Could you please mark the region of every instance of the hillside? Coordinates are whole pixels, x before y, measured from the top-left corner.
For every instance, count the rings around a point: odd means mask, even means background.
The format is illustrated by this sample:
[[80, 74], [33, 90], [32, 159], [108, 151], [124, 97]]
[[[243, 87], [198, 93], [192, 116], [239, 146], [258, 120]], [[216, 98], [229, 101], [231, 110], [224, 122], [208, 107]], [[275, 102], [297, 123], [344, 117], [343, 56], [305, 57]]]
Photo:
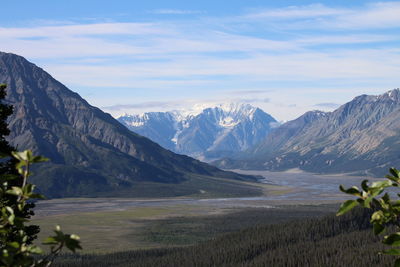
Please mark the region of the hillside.
[[[36, 153], [48, 157], [51, 161], [35, 169], [33, 180], [42, 192], [51, 197], [76, 196], [94, 196], [102, 193], [113, 196], [122, 194], [134, 197], [136, 192], [146, 196], [144, 191], [148, 192], [148, 196], [193, 194], [199, 191], [198, 187], [199, 181], [188, 185], [188, 181], [204, 177], [213, 178], [227, 178], [237, 180], [255, 180], [254, 177], [225, 172], [189, 157], [175, 154], [163, 148], [148, 139], [130, 131], [109, 115], [90, 105], [76, 93], [74, 93], [43, 70], [22, 57], [12, 54], [0, 53], [0, 82], [8, 85], [7, 101], [14, 106], [14, 113], [9, 120], [10, 135], [9, 142], [20, 150], [31, 149]], [[254, 188], [226, 182], [237, 193], [255, 193]], [[172, 183], [173, 187], [165, 186]]]
[[376, 175], [384, 175], [391, 166], [400, 166], [400, 89], [394, 89], [384, 94], [376, 96], [362, 95], [343, 105], [333, 112], [312, 111], [307, 113], [295, 120], [286, 123], [275, 129], [259, 144], [248, 151], [249, 157], [236, 160], [226, 159], [216, 162], [218, 166], [226, 168], [238, 168], [280, 170], [292, 168], [300, 168], [307, 171], [318, 172], [354, 172], [359, 174]]

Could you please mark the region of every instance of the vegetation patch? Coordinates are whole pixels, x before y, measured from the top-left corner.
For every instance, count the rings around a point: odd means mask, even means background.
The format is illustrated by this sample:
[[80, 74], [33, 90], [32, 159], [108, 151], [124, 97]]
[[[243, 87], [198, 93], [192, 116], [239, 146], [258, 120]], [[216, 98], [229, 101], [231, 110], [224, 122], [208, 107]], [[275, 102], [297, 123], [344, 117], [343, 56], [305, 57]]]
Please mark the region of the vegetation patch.
[[339, 217], [333, 215], [317, 218], [304, 218], [299, 220], [276, 224], [254, 226], [231, 233], [226, 234], [205, 242], [190, 246], [144, 250], [136, 250], [124, 252], [99, 255], [94, 254], [77, 256], [71, 255], [64, 255], [56, 265], [65, 267], [74, 266], [379, 266], [391, 266], [392, 259], [376, 253], [382, 247], [378, 239], [371, 233], [369, 219], [370, 214], [364, 210], [359, 209], [350, 214]]

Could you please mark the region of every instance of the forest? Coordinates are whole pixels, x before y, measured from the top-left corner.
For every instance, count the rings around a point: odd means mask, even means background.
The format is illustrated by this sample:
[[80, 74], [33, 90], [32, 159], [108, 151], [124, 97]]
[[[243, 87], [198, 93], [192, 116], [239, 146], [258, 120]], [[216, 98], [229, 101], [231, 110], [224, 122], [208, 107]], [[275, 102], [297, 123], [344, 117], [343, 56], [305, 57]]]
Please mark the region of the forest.
[[[333, 214], [322, 216], [292, 220], [284, 223], [266, 224], [267, 220], [263, 223], [237, 231], [217, 236], [216, 238], [193, 245], [177, 247], [130, 251], [105, 254], [86, 254], [82, 255], [64, 254], [56, 262], [54, 266], [66, 267], [73, 266], [379, 266], [391, 266], [393, 262], [393, 257], [377, 254], [383, 247], [379, 240], [372, 232], [369, 220], [371, 213], [363, 209], [357, 209], [352, 212], [343, 216], [337, 217]], [[244, 220], [249, 215], [244, 212], [240, 220]]]

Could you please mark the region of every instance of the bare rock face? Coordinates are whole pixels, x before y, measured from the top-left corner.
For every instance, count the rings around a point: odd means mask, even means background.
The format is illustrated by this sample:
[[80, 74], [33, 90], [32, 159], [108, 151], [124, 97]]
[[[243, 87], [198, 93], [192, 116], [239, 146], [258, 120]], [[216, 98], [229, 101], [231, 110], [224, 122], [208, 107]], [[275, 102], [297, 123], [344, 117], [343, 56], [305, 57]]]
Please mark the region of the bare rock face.
[[395, 89], [378, 96], [361, 95], [332, 112], [311, 111], [295, 120], [287, 122], [271, 132], [264, 141], [248, 151], [251, 155], [250, 159], [234, 160], [226, 159], [216, 163], [221, 167], [234, 167], [282, 170], [296, 167], [313, 172], [353, 172], [370, 175], [384, 175], [390, 167], [400, 167], [400, 89]]
[[203, 108], [191, 112], [187, 110], [164, 112], [150, 112], [138, 115], [124, 115], [117, 119], [131, 130], [149, 138], [166, 148], [178, 153], [188, 155], [200, 159], [208, 161], [244, 151], [263, 140], [271, 130], [271, 129], [279, 123], [271, 116], [260, 109], [244, 103], [225, 103], [213, 107]]
[[248, 179], [246, 177], [224, 172], [218, 169], [188, 157], [174, 154], [151, 141], [130, 131], [109, 115], [90, 105], [76, 93], [71, 91], [43, 70], [22, 57], [12, 54], [0, 52], [0, 82], [8, 85], [7, 101], [14, 106], [14, 112], [9, 121], [10, 134], [9, 141], [20, 150], [31, 149], [36, 153], [50, 158], [51, 162], [38, 167], [34, 179], [42, 191], [50, 196], [69, 196], [90, 195], [100, 191], [110, 191], [130, 188], [135, 182], [179, 183], [185, 180], [188, 174], [216, 175], [241, 179]]

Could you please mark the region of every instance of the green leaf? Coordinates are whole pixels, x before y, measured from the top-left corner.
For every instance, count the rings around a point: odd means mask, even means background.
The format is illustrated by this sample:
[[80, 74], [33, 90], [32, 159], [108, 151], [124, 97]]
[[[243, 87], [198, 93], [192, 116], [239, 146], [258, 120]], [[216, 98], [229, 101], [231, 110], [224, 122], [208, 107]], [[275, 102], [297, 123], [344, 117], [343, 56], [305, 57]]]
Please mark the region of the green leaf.
[[400, 181], [400, 179], [390, 175], [387, 175], [384, 177], [396, 183], [399, 183]]
[[374, 223], [373, 226], [373, 230], [375, 235], [377, 235], [381, 233], [385, 230], [385, 227], [382, 225], [378, 223]]
[[371, 222], [373, 222], [380, 221], [384, 216], [383, 211], [379, 210], [375, 212], [371, 215]]
[[33, 158], [31, 162], [34, 163], [46, 162], [50, 160], [49, 159], [45, 157], [40, 156], [37, 156], [33, 157]]
[[17, 242], [10, 242], [12, 243], [8, 243], [7, 245], [12, 247], [16, 249], [18, 249], [20, 246], [21, 245]]
[[14, 224], [15, 216], [14, 214], [11, 214], [8, 218], [9, 223], [13, 225]]
[[371, 208], [371, 205], [370, 204], [373, 199], [372, 195], [371, 197], [366, 198], [363, 204], [364, 207], [367, 208]]
[[29, 194], [33, 192], [33, 191], [36, 186], [32, 184], [28, 184], [24, 186], [23, 191], [24, 194]]
[[10, 214], [14, 214], [14, 211], [11, 207], [7, 206], [5, 208]]
[[392, 185], [393, 183], [392, 181], [388, 180], [383, 180], [385, 181], [380, 181], [374, 182], [371, 184], [370, 189], [372, 188], [377, 189], [383, 189]]
[[386, 194], [382, 197], [382, 200], [386, 203], [390, 203], [390, 197], [388, 193], [384, 193]]
[[80, 237], [79, 236], [75, 234], [71, 234], [70, 237], [72, 239], [76, 240], [80, 240]]
[[396, 178], [400, 178], [400, 171], [395, 168], [390, 168], [390, 170], [389, 170], [392, 175]]
[[75, 250], [78, 249], [82, 249], [82, 247], [80, 245], [79, 236], [75, 235], [65, 235], [65, 244], [67, 248], [73, 252], [77, 251]]
[[369, 188], [368, 186], [368, 182], [370, 181], [367, 180], [363, 180], [361, 184], [362, 189], [367, 192]]
[[45, 199], [45, 196], [41, 194], [32, 193], [31, 195], [30, 193], [30, 198], [35, 199]]
[[13, 186], [12, 189], [6, 191], [7, 194], [18, 196], [22, 195], [23, 193], [22, 189], [19, 187], [17, 187]]
[[400, 258], [396, 259], [396, 260], [394, 264], [395, 267], [400, 267]]
[[381, 194], [384, 190], [384, 188], [378, 187], [376, 188], [370, 187], [369, 190], [370, 195], [373, 197], [375, 197]]
[[11, 174], [2, 174], [1, 179], [2, 177], [2, 181], [3, 180], [9, 181], [14, 180], [18, 178], [19, 178], [19, 176]]
[[59, 242], [53, 237], [47, 237], [42, 243], [46, 245], [56, 244]]
[[344, 188], [343, 185], [340, 185], [339, 188], [341, 191], [347, 194], [353, 195], [356, 196], [361, 197], [361, 193], [358, 188], [359, 187], [353, 186], [351, 188], [347, 189]]
[[399, 246], [400, 244], [400, 233], [396, 233], [386, 236], [385, 237], [383, 241], [382, 242], [387, 245], [395, 246]]
[[384, 254], [389, 255], [400, 256], [400, 249], [391, 249], [387, 250], [381, 252]]
[[30, 160], [32, 157], [32, 152], [29, 150], [24, 150], [26, 151], [18, 152], [11, 152], [13, 157], [19, 160], [20, 161], [30, 161]]
[[40, 247], [36, 246], [32, 245], [34, 246], [30, 246], [28, 249], [29, 252], [35, 254], [43, 254], [44, 252]]
[[339, 210], [336, 215], [339, 216], [344, 214], [352, 209], [359, 204], [356, 200], [348, 200], [344, 202], [339, 209]]

